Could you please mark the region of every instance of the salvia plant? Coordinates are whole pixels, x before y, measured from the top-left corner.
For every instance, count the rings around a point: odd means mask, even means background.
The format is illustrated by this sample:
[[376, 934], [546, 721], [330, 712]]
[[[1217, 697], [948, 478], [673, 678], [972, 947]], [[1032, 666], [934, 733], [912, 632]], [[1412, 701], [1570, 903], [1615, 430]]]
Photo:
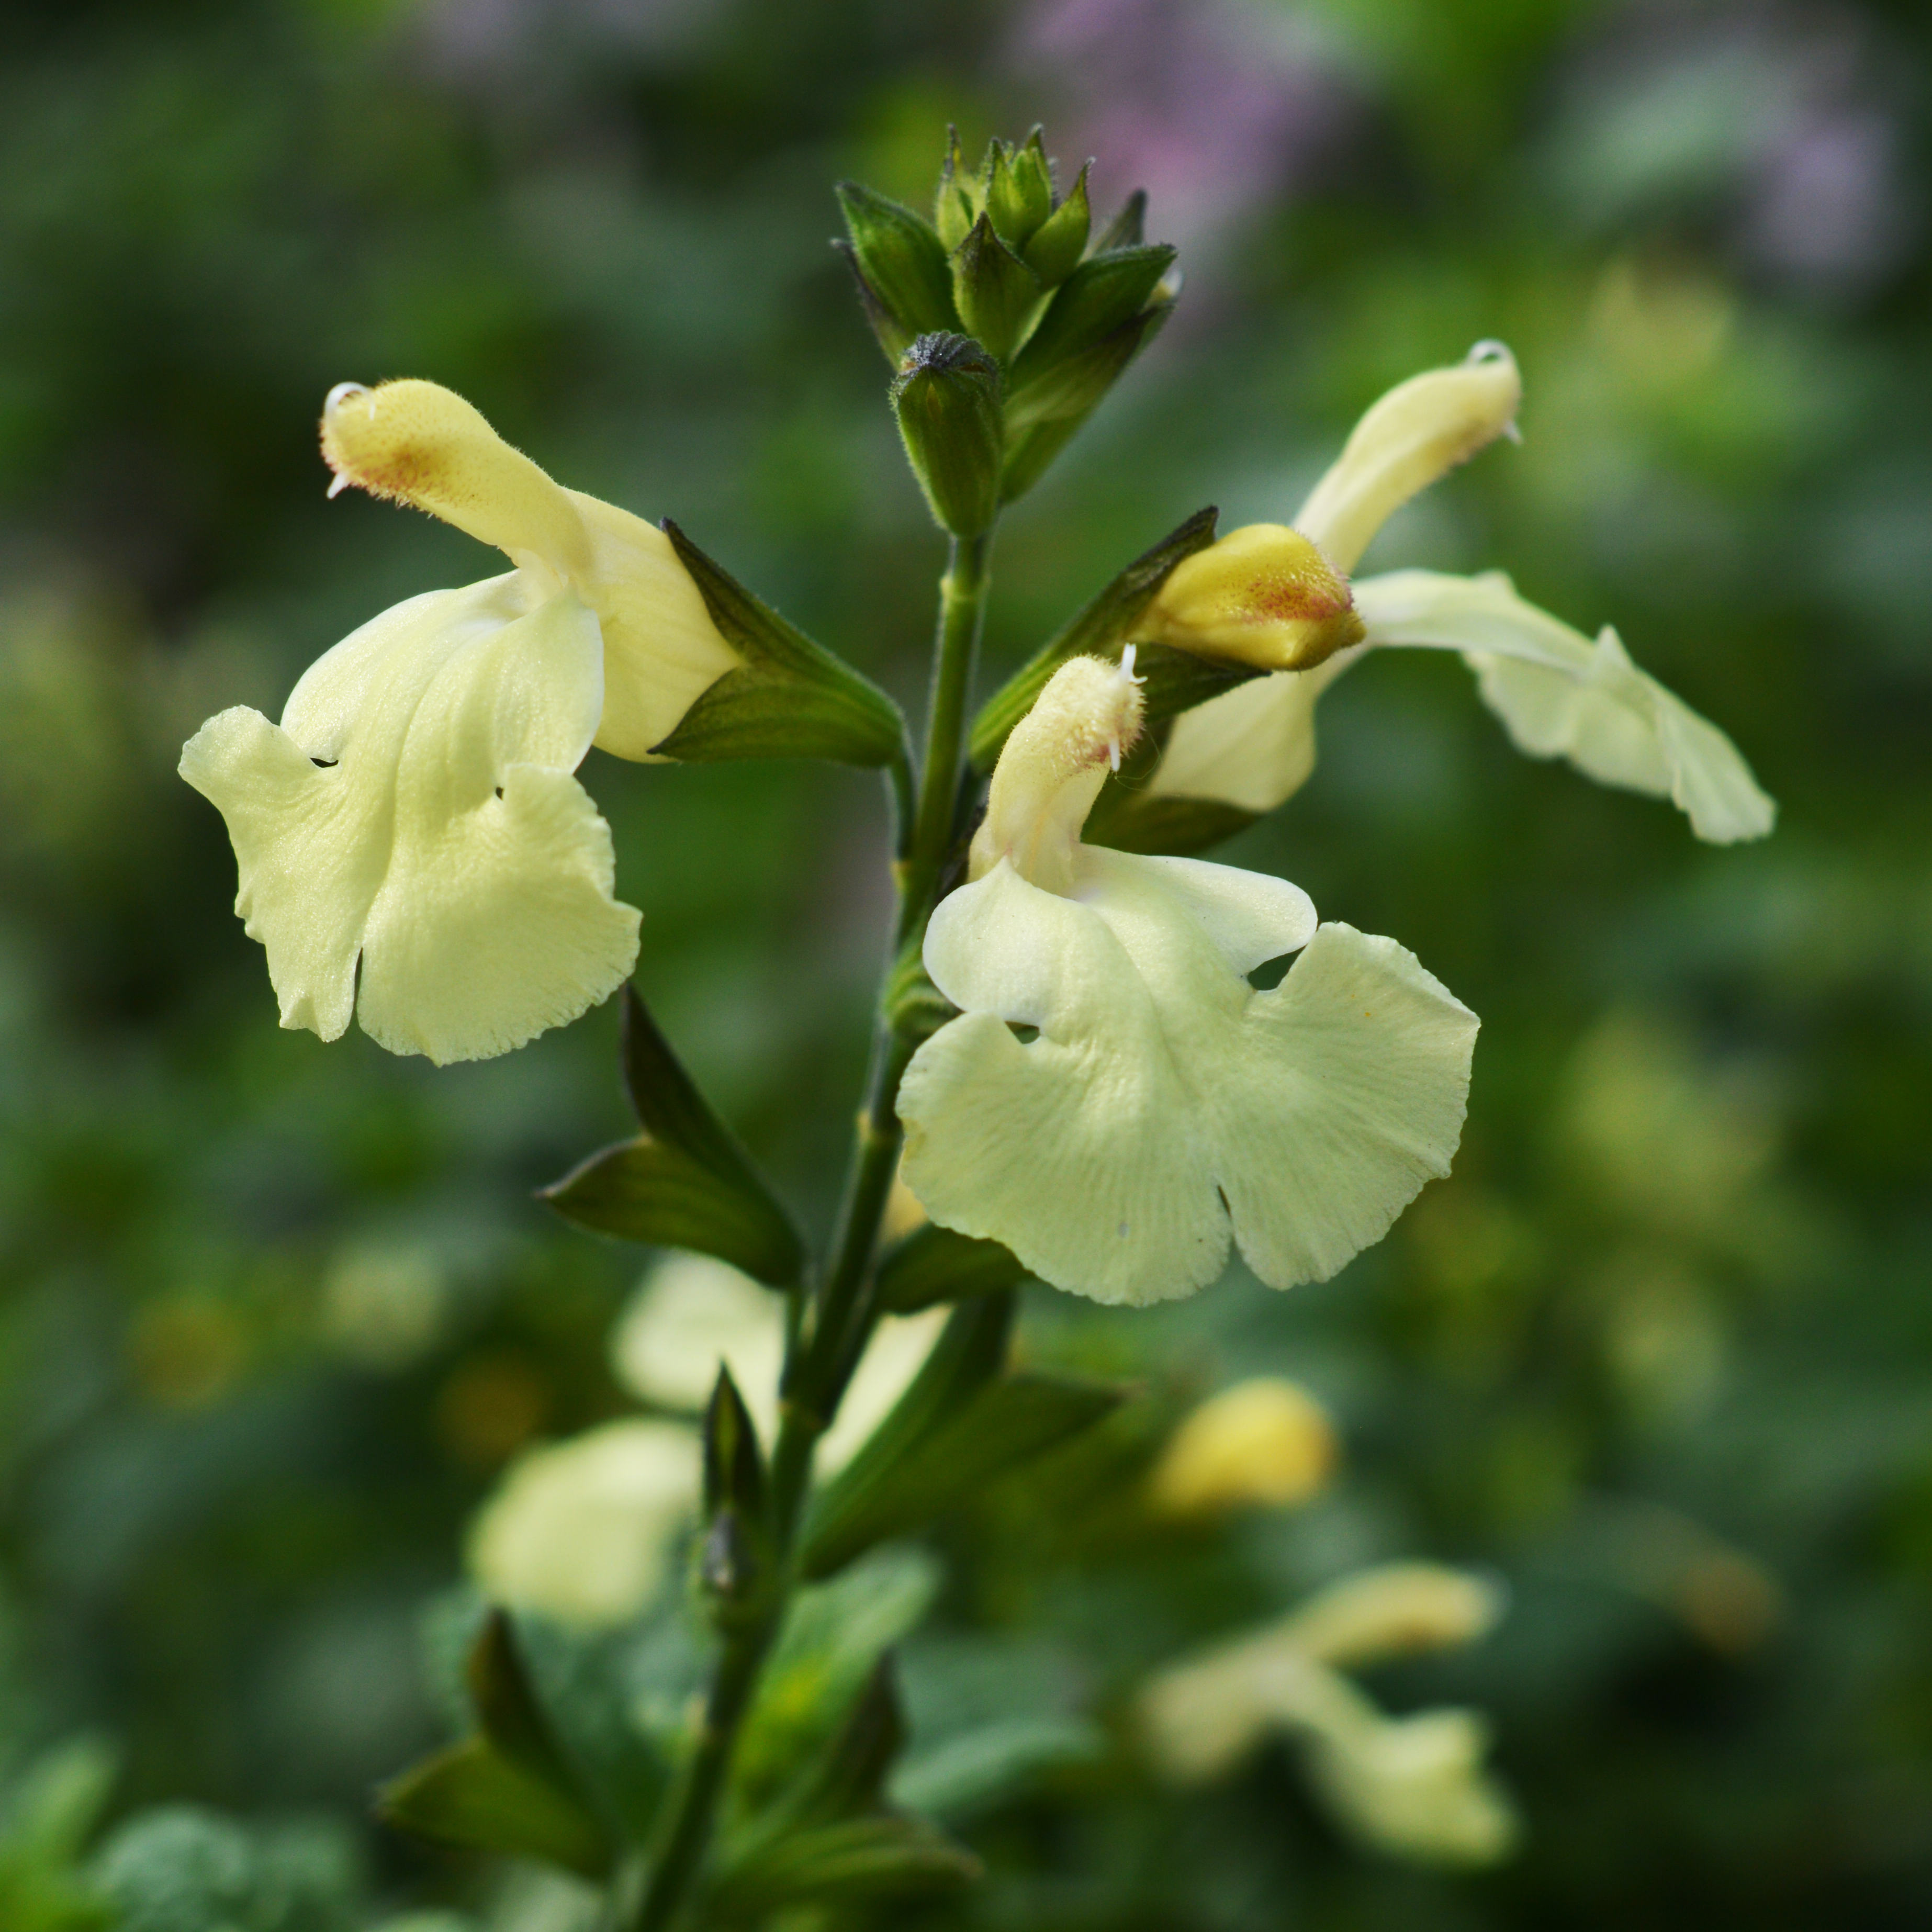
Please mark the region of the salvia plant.
[[[185, 746], [181, 773], [224, 814], [239, 863], [238, 911], [264, 950], [283, 1024], [336, 1040], [354, 1017], [382, 1047], [443, 1064], [506, 1053], [620, 992], [634, 1138], [590, 1156], [547, 1196], [583, 1226], [690, 1257], [622, 1346], [639, 1389], [672, 1408], [704, 1394], [701, 1422], [623, 1421], [530, 1460], [478, 1525], [474, 1564], [502, 1601], [468, 1639], [469, 1736], [394, 1780], [381, 1800], [391, 1821], [437, 1840], [546, 1860], [601, 1885], [612, 1928], [754, 1924], [802, 1908], [835, 1919], [971, 1881], [976, 1862], [944, 1822], [945, 1778], [914, 1774], [890, 1653], [931, 1599], [934, 1566], [910, 1539], [953, 1504], [1102, 1424], [1124, 1392], [1012, 1364], [1008, 1345], [1020, 1282], [1135, 1308], [1210, 1288], [1232, 1255], [1276, 1289], [1332, 1276], [1450, 1166], [1462, 1128], [1478, 1018], [1400, 942], [1322, 919], [1295, 884], [1193, 856], [1282, 803], [1310, 774], [1320, 694], [1351, 666], [1389, 646], [1455, 651], [1520, 749], [1676, 804], [1706, 841], [1760, 837], [1774, 812], [1731, 742], [1638, 668], [1613, 629], [1586, 634], [1520, 598], [1504, 574], [1351, 573], [1394, 510], [1516, 427], [1519, 369], [1494, 341], [1384, 395], [1287, 520], [1222, 532], [1207, 508], [1136, 556], [1021, 668], [980, 698], [977, 655], [1000, 512], [1033, 487], [1172, 314], [1180, 286], [1172, 249], [1144, 239], [1143, 195], [1096, 225], [1085, 170], [1061, 189], [1037, 132], [969, 166], [950, 143], [930, 218], [852, 183], [839, 188], [849, 261], [912, 472], [948, 545], [919, 739], [891, 698], [766, 604], [668, 518], [659, 525], [556, 483], [464, 400], [422, 379], [334, 389], [320, 431], [333, 482], [428, 512], [505, 554], [508, 570], [382, 612], [302, 676], [278, 722], [238, 706], [210, 719]], [[634, 761], [818, 758], [880, 770], [894, 824], [896, 902], [845, 1194], [828, 1251], [815, 1254], [631, 988], [640, 916], [616, 898], [611, 832], [574, 772], [592, 745]], [[1480, 1578], [1406, 1564], [1360, 1574], [1210, 1654], [1176, 1659], [1142, 1688], [1133, 1720], [1142, 1749], [1177, 1781], [1213, 1777], [1269, 1731], [1297, 1738], [1316, 1794], [1357, 1837], [1407, 1856], [1480, 1862], [1506, 1851], [1516, 1823], [1470, 1711], [1385, 1718], [1341, 1672], [1376, 1656], [1471, 1640], [1502, 1607]], [[1225, 1392], [1188, 1420], [1156, 1473], [1156, 1500], [1180, 1512], [1244, 1494], [1286, 1501], [1320, 1480], [1326, 1424], [1292, 1386], [1262, 1381]], [[635, 1621], [678, 1526], [694, 1525], [692, 1589], [652, 1610], [620, 1669], [594, 1644], [560, 1663], [559, 1630]], [[1250, 976], [1293, 955], [1268, 991]]]

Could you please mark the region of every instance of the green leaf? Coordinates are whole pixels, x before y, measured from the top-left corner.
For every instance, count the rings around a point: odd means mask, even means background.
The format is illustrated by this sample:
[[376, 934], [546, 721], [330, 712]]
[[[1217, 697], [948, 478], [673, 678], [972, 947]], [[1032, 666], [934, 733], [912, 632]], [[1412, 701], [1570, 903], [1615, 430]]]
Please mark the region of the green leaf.
[[939, 1587], [938, 1565], [922, 1551], [905, 1547], [878, 1551], [834, 1579], [797, 1590], [740, 1736], [732, 1773], [739, 1802], [747, 1813], [756, 1813], [772, 1803], [844, 1727], [884, 1653], [906, 1636], [924, 1617]]
[[1013, 1716], [949, 1737], [907, 1759], [891, 1779], [893, 1802], [911, 1810], [953, 1818], [964, 1817], [1021, 1792], [1050, 1771], [1097, 1762], [1106, 1750], [1104, 1736], [1091, 1720], [1070, 1715]]
[[748, 1917], [796, 1904], [842, 1904], [926, 1894], [956, 1888], [977, 1880], [983, 1868], [974, 1853], [935, 1826], [915, 1819], [880, 1814], [790, 1834], [749, 1850], [720, 1874], [711, 1898], [713, 1912], [720, 1918]]
[[1038, 278], [998, 236], [988, 215], [982, 214], [952, 258], [955, 303], [966, 332], [1003, 362], [1012, 355], [1036, 313], [1043, 293]]
[[1014, 1288], [1027, 1278], [1027, 1271], [1010, 1251], [996, 1242], [969, 1237], [928, 1222], [895, 1244], [880, 1262], [873, 1290], [878, 1307], [889, 1312], [905, 1314], [944, 1303], [963, 1301]]
[[854, 182], [845, 181], [836, 188], [850, 240], [841, 247], [854, 268], [869, 320], [889, 359], [895, 363], [919, 335], [957, 327], [947, 249], [932, 225], [912, 210]]
[[484, 1736], [496, 1751], [522, 1772], [554, 1787], [567, 1800], [581, 1805], [586, 1803], [582, 1780], [565, 1756], [533, 1687], [507, 1612], [494, 1606], [486, 1616], [466, 1661], [466, 1684]]
[[1144, 725], [1150, 728], [1266, 673], [1247, 664], [1217, 662], [1169, 646], [1145, 644], [1138, 649], [1134, 672], [1142, 680]]
[[815, 758], [869, 768], [884, 766], [902, 754], [907, 739], [904, 721], [896, 704], [878, 688], [767, 606], [703, 552], [668, 518], [662, 525], [695, 583], [719, 632], [745, 661], [710, 686], [686, 713], [675, 730], [654, 750], [683, 762], [770, 758]]
[[626, 986], [622, 1010], [622, 1062], [627, 1090], [644, 1132], [593, 1155], [540, 1196], [560, 1213], [583, 1225], [623, 1239], [712, 1254], [773, 1287], [788, 1286], [799, 1280], [806, 1261], [804, 1245], [790, 1218], [770, 1193], [734, 1138], [711, 1111], [632, 988]]
[[1052, 674], [1070, 657], [1084, 654], [1114, 658], [1173, 570], [1186, 559], [1214, 542], [1218, 513], [1211, 506], [1197, 512], [1127, 566], [981, 708], [971, 729], [970, 752], [973, 763], [981, 772], [990, 772], [1010, 732], [1030, 709]]
[[434, 1754], [380, 1790], [376, 1801], [376, 1814], [390, 1825], [436, 1843], [542, 1859], [594, 1880], [606, 1876], [613, 1862], [613, 1849], [603, 1828], [588, 1810], [504, 1757], [486, 1738], [477, 1736]]
[[808, 1517], [800, 1562], [803, 1574], [829, 1575], [875, 1543], [913, 1531], [1009, 1472], [1058, 1448], [1111, 1414], [1129, 1392], [1113, 1386], [1027, 1370], [1005, 1376], [890, 1464], [868, 1466], [856, 1480], [848, 1480], [867, 1460], [871, 1444], [815, 1502]]
[[831, 1822], [879, 1809], [888, 1772], [905, 1744], [905, 1730], [891, 1651], [880, 1656], [846, 1720], [815, 1762], [809, 1766], [779, 1808], [787, 1828]]

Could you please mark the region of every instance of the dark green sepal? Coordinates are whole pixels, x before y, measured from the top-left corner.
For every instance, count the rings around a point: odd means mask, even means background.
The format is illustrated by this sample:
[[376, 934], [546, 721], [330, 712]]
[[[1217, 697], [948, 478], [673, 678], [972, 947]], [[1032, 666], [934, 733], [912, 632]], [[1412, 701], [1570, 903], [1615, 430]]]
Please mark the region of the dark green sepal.
[[1260, 815], [1222, 802], [1174, 796], [1155, 796], [1110, 781], [1103, 789], [1081, 833], [1085, 844], [1148, 854], [1182, 856], [1198, 853], [1221, 843], [1256, 823]]
[[947, 250], [933, 226], [914, 212], [855, 182], [844, 182], [836, 188], [850, 238], [842, 248], [859, 281], [868, 316], [889, 359], [895, 363], [920, 334], [957, 327]]
[[1260, 667], [1209, 659], [1174, 647], [1156, 644], [1142, 644], [1137, 650], [1134, 672], [1142, 680], [1144, 725], [1150, 728], [1266, 674]]
[[1021, 252], [1050, 216], [1054, 206], [1051, 171], [1043, 147], [1043, 130], [1036, 125], [1021, 147], [996, 142], [983, 191], [984, 207], [1000, 237], [1016, 252]]
[[769, 758], [814, 758], [869, 768], [886, 766], [902, 753], [906, 740], [904, 716], [885, 693], [763, 602], [697, 547], [675, 523], [666, 518], [662, 526], [700, 592], [716, 626], [744, 661], [707, 688], [655, 752], [686, 763]]
[[952, 258], [954, 302], [964, 328], [1003, 362], [1012, 356], [1036, 314], [1042, 292], [1039, 278], [998, 236], [989, 217], [982, 212]]
[[505, 1756], [485, 1737], [476, 1736], [436, 1753], [379, 1789], [374, 1806], [380, 1819], [396, 1828], [437, 1844], [546, 1861], [595, 1881], [606, 1877], [614, 1861], [614, 1848], [603, 1828], [582, 1804]]
[[1176, 250], [1164, 244], [1118, 248], [1088, 256], [1060, 285], [1023, 349], [1014, 361], [1010, 379], [1010, 396], [1016, 406], [1022, 404], [1028, 387], [1063, 360], [1100, 342], [1150, 305], [1167, 306], [1154, 298], [1175, 260]]
[[716, 1256], [773, 1287], [790, 1286], [800, 1280], [806, 1259], [805, 1246], [790, 1220], [692, 1083], [634, 989], [627, 986], [623, 995], [622, 1057], [626, 1088], [644, 1132], [591, 1156], [539, 1196], [567, 1217], [603, 1233], [650, 1245], [685, 1248]]
[[1027, 1278], [1027, 1270], [1008, 1250], [998, 1242], [970, 1237], [928, 1222], [908, 1234], [886, 1252], [878, 1265], [873, 1288], [877, 1306], [883, 1310], [903, 1315], [944, 1304], [964, 1301], [1015, 1288]]
[[1054, 671], [1070, 657], [1084, 654], [1112, 658], [1132, 637], [1132, 629], [1173, 571], [1186, 558], [1207, 548], [1214, 539], [1218, 512], [1210, 506], [1189, 518], [1130, 565], [1092, 599], [1063, 630], [986, 702], [974, 722], [970, 741], [971, 762], [982, 773], [990, 772], [1009, 734], [1030, 709]]
[[999, 512], [1005, 431], [1000, 368], [994, 358], [974, 339], [953, 333], [934, 333], [917, 338], [900, 363], [889, 394], [910, 465], [940, 527], [957, 536], [976, 536], [990, 527]]
[[1022, 252], [1022, 258], [1047, 289], [1057, 288], [1072, 272], [1084, 253], [1090, 227], [1090, 208], [1087, 188], [1091, 161], [1084, 164], [1071, 190], [1031, 236]]
[[708, 1517], [730, 1508], [754, 1520], [764, 1514], [766, 1487], [764, 1460], [753, 1420], [728, 1366], [722, 1363], [704, 1420], [704, 1508]]
[[1094, 243], [1094, 254], [1139, 245], [1144, 241], [1144, 224], [1148, 197], [1144, 189], [1135, 190]]

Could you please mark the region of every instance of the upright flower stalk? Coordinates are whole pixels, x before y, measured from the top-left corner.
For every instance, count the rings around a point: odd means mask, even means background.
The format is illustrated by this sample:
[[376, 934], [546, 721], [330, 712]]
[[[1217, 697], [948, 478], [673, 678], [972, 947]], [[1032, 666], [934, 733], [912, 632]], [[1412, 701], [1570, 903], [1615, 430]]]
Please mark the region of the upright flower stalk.
[[[334, 482], [428, 511], [507, 555], [508, 573], [409, 600], [354, 632], [304, 674], [278, 724], [239, 706], [211, 718], [183, 751], [182, 775], [222, 810], [238, 856], [238, 910], [264, 947], [284, 1023], [338, 1038], [353, 1012], [382, 1046], [443, 1061], [504, 1052], [610, 994], [638, 957], [640, 915], [617, 900], [611, 832], [574, 773], [593, 744], [630, 762], [812, 755], [884, 771], [896, 818], [896, 912], [838, 1220], [821, 1261], [627, 987], [622, 1069], [639, 1129], [546, 1190], [558, 1211], [603, 1233], [691, 1255], [784, 1337], [775, 1402], [745, 1400], [722, 1347], [703, 1420], [616, 1422], [514, 1478], [475, 1541], [501, 1577], [550, 1548], [532, 1508], [607, 1520], [632, 1502], [647, 1534], [585, 1591], [546, 1590], [547, 1604], [646, 1616], [676, 1524], [696, 1523], [695, 1594], [715, 1646], [704, 1694], [643, 1812], [562, 1749], [505, 1618], [487, 1623], [470, 1662], [478, 1731], [387, 1788], [386, 1816], [440, 1840], [542, 1857], [608, 1884], [615, 1932], [668, 1932], [703, 1904], [730, 1922], [962, 1882], [976, 1867], [964, 1846], [889, 1801], [885, 1777], [905, 1730], [881, 1656], [803, 1754], [747, 1786], [734, 1760], [811, 1590], [1106, 1416], [1125, 1391], [1011, 1366], [1014, 1290], [1028, 1277], [1100, 1302], [1137, 1306], [1204, 1290], [1239, 1256], [1275, 1288], [1328, 1278], [1382, 1234], [1458, 1148], [1478, 1020], [1402, 944], [1318, 915], [1298, 886], [1189, 854], [1290, 796], [1312, 769], [1316, 698], [1369, 650], [1400, 644], [1459, 650], [1519, 746], [1611, 784], [1673, 798], [1708, 839], [1760, 836], [1773, 811], [1730, 741], [1637, 668], [1611, 630], [1590, 641], [1490, 575], [1350, 577], [1376, 530], [1404, 500], [1514, 428], [1521, 379], [1499, 344], [1404, 383], [1372, 407], [1294, 520], [1217, 534], [1208, 509], [1129, 564], [974, 714], [994, 530], [1162, 326], [1179, 291], [1172, 250], [1144, 241], [1141, 195], [1094, 235], [1084, 170], [1063, 194], [1038, 132], [968, 170], [952, 142], [932, 220], [849, 183], [840, 190], [861, 304], [893, 370], [888, 394], [914, 478], [946, 543], [920, 758], [893, 702], [732, 577], [688, 536], [561, 486], [450, 392], [416, 380], [332, 392], [322, 430]], [[1156, 1756], [1181, 1780], [1217, 1772], [1270, 1724], [1300, 1738], [1330, 1808], [1365, 1840], [1420, 1857], [1501, 1856], [1516, 1830], [1466, 1712], [1387, 1720], [1334, 1667], [1445, 1617], [1460, 1642], [1501, 1610], [1472, 1583], [1426, 1568], [1380, 1574], [1279, 1628], [1160, 1675], [1141, 1700]], [[1161, 1465], [1156, 1506], [1178, 1516], [1301, 1498], [1327, 1479], [1335, 1442], [1320, 1409], [1289, 1384], [1249, 1383], [1200, 1413]], [[814, 1479], [814, 1455], [884, 1316], [950, 1310], [871, 1436]], [[898, 1598], [905, 1628], [932, 1594], [914, 1581]]]

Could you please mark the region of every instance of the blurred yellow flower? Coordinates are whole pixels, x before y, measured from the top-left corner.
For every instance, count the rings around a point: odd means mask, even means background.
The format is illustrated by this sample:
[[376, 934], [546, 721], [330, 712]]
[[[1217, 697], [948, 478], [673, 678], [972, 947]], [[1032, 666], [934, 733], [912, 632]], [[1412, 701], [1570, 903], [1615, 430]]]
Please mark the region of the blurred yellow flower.
[[[1102, 1301], [1142, 1304], [1195, 1292], [1222, 1272], [1232, 1238], [1257, 1275], [1278, 1288], [1328, 1276], [1382, 1234], [1427, 1179], [1447, 1172], [1462, 1121], [1477, 1019], [1395, 942], [1317, 920], [1307, 895], [1285, 880], [1192, 860], [1131, 855], [1084, 845], [1079, 832], [1102, 781], [1139, 730], [1142, 706], [1130, 652], [1119, 667], [1081, 657], [1060, 666], [1004, 748], [971, 852], [969, 882], [941, 902], [928, 925], [923, 959], [934, 982], [963, 1012], [920, 1046], [900, 1086], [906, 1181], [936, 1223], [1004, 1243], [1040, 1279]], [[1297, 951], [1301, 956], [1276, 989], [1258, 993], [1245, 976], [1265, 962]]]
[[1322, 1406], [1299, 1384], [1280, 1377], [1245, 1379], [1210, 1398], [1191, 1412], [1171, 1437], [1150, 1476], [1149, 1499], [1159, 1514], [1181, 1518], [1212, 1516], [1246, 1504], [1292, 1508], [1309, 1500], [1325, 1487], [1339, 1460], [1340, 1448], [1333, 1423]]
[[1500, 1592], [1481, 1579], [1430, 1564], [1398, 1564], [1345, 1576], [1281, 1622], [1164, 1670], [1144, 1686], [1139, 1706], [1143, 1732], [1156, 1768], [1178, 1784], [1205, 1782], [1230, 1772], [1270, 1732], [1283, 1732], [1299, 1741], [1316, 1790], [1340, 1825], [1365, 1846], [1420, 1863], [1476, 1865], [1507, 1857], [1521, 1834], [1514, 1807], [1484, 1764], [1489, 1728], [1478, 1712], [1442, 1708], [1390, 1718], [1334, 1666], [1473, 1641], [1492, 1628], [1504, 1607]]
[[[1673, 800], [1701, 838], [1724, 843], [1764, 836], [1776, 812], [1730, 739], [1634, 664], [1615, 632], [1606, 627], [1593, 641], [1519, 596], [1501, 572], [1469, 578], [1414, 569], [1360, 580], [1353, 585], [1354, 640], [1238, 688], [1180, 716], [1149, 784], [1150, 794], [1213, 800], [1258, 814], [1273, 809], [1304, 783], [1315, 763], [1314, 706], [1322, 692], [1366, 650], [1383, 645], [1456, 650], [1477, 674], [1480, 693], [1520, 749], [1534, 757], [1563, 757], [1597, 782]], [[1514, 359], [1500, 344], [1480, 344], [1462, 365], [1418, 375], [1384, 396], [1367, 412], [1294, 519], [1294, 528], [1339, 574], [1352, 569], [1386, 518], [1412, 496], [1501, 435], [1513, 435], [1521, 386]], [[1225, 548], [1253, 541], [1252, 531], [1237, 531], [1174, 572], [1172, 585], [1192, 565], [1208, 569]], [[1149, 621], [1149, 634], [1185, 644], [1166, 624], [1158, 602]]]
[[[711, 1394], [721, 1364], [729, 1367], [767, 1450], [774, 1441], [778, 1417], [777, 1389], [783, 1354], [783, 1304], [776, 1294], [725, 1262], [695, 1254], [676, 1253], [656, 1264], [620, 1316], [611, 1341], [611, 1365], [617, 1381], [639, 1398], [659, 1407], [698, 1414]], [[814, 1462], [821, 1475], [836, 1472], [858, 1450], [919, 1372], [950, 1312], [943, 1306], [910, 1316], [881, 1318], [840, 1402], [838, 1416], [818, 1442]]]
[[738, 663], [662, 532], [626, 512], [562, 488], [500, 439], [468, 403], [430, 382], [406, 381], [333, 391], [322, 421], [323, 450], [337, 479], [427, 510], [508, 554], [516, 568], [480, 584], [411, 598], [364, 625], [312, 665], [292, 692], [279, 726], [240, 706], [211, 718], [184, 748], [181, 775], [223, 812], [240, 865], [237, 910], [266, 950], [284, 1024], [338, 1038], [353, 1012], [382, 1046], [446, 1062], [499, 1054], [578, 1015], [615, 989], [635, 962], [638, 914], [616, 901], [610, 831], [572, 773], [593, 742], [626, 758], [646, 758], [707, 686]]
[[584, 1628], [612, 1627], [630, 1622], [654, 1600], [670, 1574], [680, 1535], [696, 1518], [702, 1455], [695, 1431], [674, 1422], [626, 1420], [604, 1425], [566, 1442], [532, 1450], [518, 1460], [472, 1526], [467, 1546], [468, 1567], [476, 1582], [494, 1600]]

